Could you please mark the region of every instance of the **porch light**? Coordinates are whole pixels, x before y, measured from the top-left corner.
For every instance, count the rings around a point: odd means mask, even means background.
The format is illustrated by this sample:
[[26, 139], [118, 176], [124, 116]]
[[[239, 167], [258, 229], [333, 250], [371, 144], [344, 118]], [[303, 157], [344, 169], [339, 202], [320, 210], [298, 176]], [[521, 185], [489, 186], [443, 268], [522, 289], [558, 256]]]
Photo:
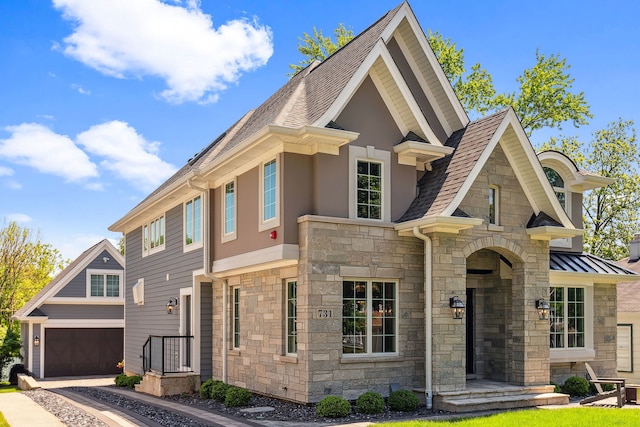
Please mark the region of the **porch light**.
[[34, 347], [38, 347], [40, 344], [40, 339], [38, 335], [35, 335], [33, 339], [33, 343]]
[[464, 314], [465, 306], [462, 301], [457, 297], [459, 296], [455, 296], [450, 298], [450, 301], [449, 306], [451, 310], [453, 318], [454, 319], [462, 319]]
[[550, 311], [550, 307], [548, 303], [543, 299], [538, 299], [535, 304], [537, 311], [538, 309], [539, 320], [548, 320]]
[[178, 305], [178, 299], [176, 298], [170, 298], [166, 305], [167, 314], [173, 314], [175, 309]]

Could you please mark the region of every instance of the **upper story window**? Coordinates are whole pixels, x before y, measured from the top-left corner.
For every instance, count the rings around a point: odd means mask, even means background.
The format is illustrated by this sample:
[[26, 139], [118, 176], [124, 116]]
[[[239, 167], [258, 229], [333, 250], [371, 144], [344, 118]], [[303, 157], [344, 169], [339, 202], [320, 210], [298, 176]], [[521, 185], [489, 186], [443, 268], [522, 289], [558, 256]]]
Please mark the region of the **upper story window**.
[[369, 280], [348, 280], [343, 282], [342, 337], [343, 354], [364, 354], [395, 353], [397, 349], [397, 309], [396, 282]]
[[202, 196], [198, 196], [184, 203], [184, 243], [185, 247], [195, 248], [202, 246], [202, 236], [203, 232], [202, 225]]
[[143, 226], [142, 230], [143, 232], [143, 257], [165, 249], [165, 216], [161, 215]]
[[350, 168], [349, 175], [349, 218], [358, 218], [390, 221], [391, 217], [390, 198], [390, 183], [391, 175], [390, 152], [376, 149], [372, 146], [363, 147], [349, 146], [349, 155]]
[[551, 168], [547, 167], [543, 167], [548, 180], [552, 186], [560, 204], [567, 213], [570, 213], [570, 201], [569, 192], [567, 188], [563, 179], [557, 171]]
[[259, 230], [262, 231], [279, 225], [279, 190], [278, 186], [279, 168], [277, 159], [273, 159], [261, 165], [260, 184], [261, 184], [260, 199], [261, 213]]
[[118, 298], [122, 295], [121, 288], [123, 275], [121, 271], [101, 270], [87, 270], [87, 297], [103, 297]]
[[223, 230], [222, 237], [222, 242], [236, 239], [236, 199], [237, 201], [236, 192], [236, 180], [224, 184], [223, 188], [222, 213], [222, 226]]
[[493, 185], [489, 187], [489, 216], [488, 221], [489, 219], [489, 224], [495, 225], [499, 225], [499, 213], [500, 203], [499, 188]]

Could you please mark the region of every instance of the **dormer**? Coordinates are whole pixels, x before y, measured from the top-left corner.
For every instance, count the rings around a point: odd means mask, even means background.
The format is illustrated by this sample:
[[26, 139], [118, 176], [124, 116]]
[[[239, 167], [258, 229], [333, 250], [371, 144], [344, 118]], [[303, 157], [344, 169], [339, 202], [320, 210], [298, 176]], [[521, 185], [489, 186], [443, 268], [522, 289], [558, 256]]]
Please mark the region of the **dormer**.
[[[613, 180], [579, 169], [571, 159], [559, 151], [550, 150], [539, 153], [538, 157], [548, 180], [552, 187], [560, 204], [577, 228], [582, 228], [582, 206], [583, 192], [602, 187], [611, 184]], [[575, 252], [582, 252], [583, 248], [582, 236], [550, 240], [551, 249]]]

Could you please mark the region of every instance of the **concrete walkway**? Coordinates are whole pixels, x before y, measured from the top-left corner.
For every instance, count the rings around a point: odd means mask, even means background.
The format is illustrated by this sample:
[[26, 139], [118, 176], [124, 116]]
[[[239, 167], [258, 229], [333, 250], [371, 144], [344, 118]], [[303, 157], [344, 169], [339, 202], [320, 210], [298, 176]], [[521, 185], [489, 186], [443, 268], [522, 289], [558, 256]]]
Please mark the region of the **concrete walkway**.
[[30, 398], [23, 394], [18, 392], [12, 393], [0, 393], [0, 410], [11, 427], [28, 427], [32, 426], [43, 427], [56, 427], [65, 426], [59, 419]]

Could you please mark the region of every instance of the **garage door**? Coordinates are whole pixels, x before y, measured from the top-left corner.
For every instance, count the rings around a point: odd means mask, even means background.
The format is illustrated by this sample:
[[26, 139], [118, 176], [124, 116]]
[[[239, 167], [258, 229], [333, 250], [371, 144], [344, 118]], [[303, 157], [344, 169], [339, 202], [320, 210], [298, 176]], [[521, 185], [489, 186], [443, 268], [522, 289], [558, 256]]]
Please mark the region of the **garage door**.
[[123, 328], [46, 328], [45, 333], [45, 350], [44, 377], [100, 375], [115, 374], [122, 372], [116, 365], [123, 357]]

